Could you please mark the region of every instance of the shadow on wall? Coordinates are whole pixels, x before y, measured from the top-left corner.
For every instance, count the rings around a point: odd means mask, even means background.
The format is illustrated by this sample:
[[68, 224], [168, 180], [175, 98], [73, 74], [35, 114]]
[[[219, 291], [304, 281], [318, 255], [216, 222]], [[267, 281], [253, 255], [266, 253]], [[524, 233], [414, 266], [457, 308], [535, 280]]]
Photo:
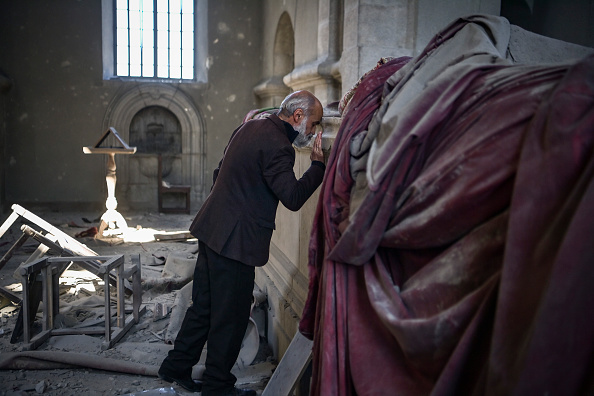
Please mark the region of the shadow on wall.
[[501, 0], [501, 15], [508, 19], [511, 23], [529, 31], [549, 37], [589, 47], [594, 47], [594, 14], [590, 11], [594, 5], [593, 0], [570, 1], [548, 0]]

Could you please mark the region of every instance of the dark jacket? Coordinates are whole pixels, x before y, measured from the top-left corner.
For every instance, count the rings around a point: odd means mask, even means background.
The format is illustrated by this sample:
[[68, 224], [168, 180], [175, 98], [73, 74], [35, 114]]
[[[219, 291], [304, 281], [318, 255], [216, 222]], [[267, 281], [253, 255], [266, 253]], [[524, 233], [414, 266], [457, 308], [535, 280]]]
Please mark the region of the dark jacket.
[[290, 210], [297, 212], [322, 182], [325, 168], [323, 163], [315, 161], [298, 181], [294, 173], [295, 153], [292, 143], [297, 134], [291, 126], [273, 114], [267, 118], [248, 121], [236, 130], [231, 137], [219, 166], [214, 173], [212, 190], [189, 228], [191, 234], [221, 255], [252, 266], [262, 266], [268, 261], [270, 240], [275, 226], [276, 212], [279, 200]]

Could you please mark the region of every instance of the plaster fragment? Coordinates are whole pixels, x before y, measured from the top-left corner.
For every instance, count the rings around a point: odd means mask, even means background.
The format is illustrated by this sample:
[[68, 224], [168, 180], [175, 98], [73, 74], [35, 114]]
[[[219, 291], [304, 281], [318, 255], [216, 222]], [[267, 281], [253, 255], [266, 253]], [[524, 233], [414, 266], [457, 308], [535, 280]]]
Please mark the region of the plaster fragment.
[[218, 31], [222, 33], [226, 33], [230, 31], [230, 30], [229, 26], [225, 23], [223, 22], [219, 22], [217, 26]]

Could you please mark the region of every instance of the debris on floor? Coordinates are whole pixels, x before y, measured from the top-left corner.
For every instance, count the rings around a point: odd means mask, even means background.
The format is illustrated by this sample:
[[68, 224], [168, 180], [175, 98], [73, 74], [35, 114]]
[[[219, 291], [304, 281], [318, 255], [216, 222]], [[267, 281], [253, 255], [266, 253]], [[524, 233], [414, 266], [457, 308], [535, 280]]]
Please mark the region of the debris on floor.
[[[83, 394], [88, 395], [182, 395], [189, 394], [182, 388], [165, 383], [156, 376], [159, 365], [171, 348], [191, 299], [193, 271], [198, 252], [197, 241], [185, 232], [193, 217], [186, 214], [167, 214], [139, 213], [126, 218], [131, 230], [124, 241], [106, 238], [97, 238], [92, 231], [97, 214], [46, 212], [35, 213], [38, 219], [42, 219], [45, 227], [63, 234], [54, 249], [41, 249], [39, 241], [22, 237], [21, 225], [30, 227], [49, 240], [52, 236], [46, 229], [40, 228], [26, 218], [11, 219], [12, 223], [0, 231], [0, 256], [7, 256], [0, 271], [0, 381], [3, 385], [0, 396], [31, 393], [66, 396]], [[32, 350], [26, 350], [22, 341], [11, 343], [22, 300], [22, 283], [17, 271], [22, 264], [43, 257], [65, 256], [64, 251], [56, 252], [66, 240], [83, 252], [91, 252], [98, 257], [124, 255], [126, 271], [132, 264], [132, 256], [140, 257], [142, 304], [143, 313], [125, 334], [110, 349], [103, 348], [105, 333], [93, 333], [92, 329], [105, 327], [105, 283], [101, 277], [75, 263], [70, 265], [62, 272], [54, 295], [59, 297], [59, 311], [54, 313], [52, 332], [48, 339]], [[240, 356], [233, 370], [238, 379], [237, 386], [262, 392], [276, 367], [262, 329], [252, 319], [248, 328]], [[33, 335], [42, 332], [44, 305], [41, 299], [30, 329]], [[116, 315], [118, 303], [114, 287], [110, 287], [111, 326], [117, 326]], [[126, 293], [124, 300], [126, 315], [132, 311], [132, 293]], [[193, 377], [199, 379], [204, 369], [204, 357], [194, 368]], [[68, 334], [83, 329], [84, 334]], [[24, 242], [15, 246], [20, 237]], [[2, 217], [0, 225], [7, 222]], [[262, 293], [256, 290], [256, 298]]]

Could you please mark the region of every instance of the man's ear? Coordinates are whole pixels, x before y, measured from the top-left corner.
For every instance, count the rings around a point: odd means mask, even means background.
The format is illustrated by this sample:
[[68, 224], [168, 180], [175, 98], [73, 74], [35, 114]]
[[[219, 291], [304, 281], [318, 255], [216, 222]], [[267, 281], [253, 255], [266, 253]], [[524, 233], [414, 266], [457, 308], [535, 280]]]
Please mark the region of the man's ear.
[[297, 125], [301, 122], [304, 115], [303, 109], [298, 108], [298, 109], [295, 110], [292, 117], [295, 123], [295, 125]]

